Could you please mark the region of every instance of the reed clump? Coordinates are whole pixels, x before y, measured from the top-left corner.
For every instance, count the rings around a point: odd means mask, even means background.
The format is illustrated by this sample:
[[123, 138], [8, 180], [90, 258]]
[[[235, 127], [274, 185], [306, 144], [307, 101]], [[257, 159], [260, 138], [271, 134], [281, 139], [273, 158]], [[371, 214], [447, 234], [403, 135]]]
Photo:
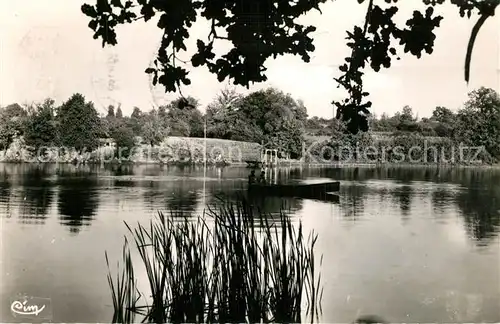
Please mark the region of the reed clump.
[[123, 266], [114, 280], [110, 270], [108, 277], [114, 308], [113, 322], [129, 323], [137, 320], [138, 315], [143, 322], [163, 323], [168, 322], [253, 322], [301, 322], [304, 315], [312, 321], [317, 320], [321, 309], [321, 278], [314, 252], [317, 236], [314, 232], [305, 237], [303, 233], [302, 224], [294, 225], [282, 210], [279, 218], [271, 218], [256, 209], [241, 198], [235, 203], [220, 202], [195, 220], [184, 217], [179, 221], [177, 214], [167, 218], [162, 212], [146, 226], [139, 224], [134, 229], [126, 224], [148, 278], [149, 288], [147, 293], [139, 292], [134, 274], [136, 270], [131, 258], [131, 253], [126, 238], [123, 250]]

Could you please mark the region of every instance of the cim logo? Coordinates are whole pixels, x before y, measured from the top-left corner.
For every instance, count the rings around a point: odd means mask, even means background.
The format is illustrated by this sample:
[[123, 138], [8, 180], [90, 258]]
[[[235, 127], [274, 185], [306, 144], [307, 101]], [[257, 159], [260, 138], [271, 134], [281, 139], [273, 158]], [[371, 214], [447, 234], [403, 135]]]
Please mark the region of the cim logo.
[[15, 317], [21, 317], [33, 319], [48, 320], [52, 320], [52, 311], [51, 302], [50, 298], [32, 297], [23, 296], [13, 299], [10, 307], [12, 315]]

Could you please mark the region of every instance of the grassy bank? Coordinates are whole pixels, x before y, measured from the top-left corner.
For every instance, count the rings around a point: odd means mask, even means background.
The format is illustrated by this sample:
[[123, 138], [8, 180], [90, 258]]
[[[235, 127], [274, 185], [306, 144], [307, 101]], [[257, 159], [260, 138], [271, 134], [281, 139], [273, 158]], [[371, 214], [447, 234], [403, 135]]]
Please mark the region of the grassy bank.
[[[317, 268], [318, 264], [314, 251], [317, 235], [311, 233], [307, 239], [303, 234], [302, 225], [293, 226], [286, 214], [282, 212], [280, 218], [271, 224], [269, 216], [255, 212], [255, 208], [240, 198], [239, 202], [230, 204], [222, 201], [196, 221], [186, 219], [178, 223], [160, 213], [147, 227], [139, 224], [134, 228], [127, 225], [134, 247], [133, 254], [125, 239], [122, 266], [116, 276], [109, 273], [108, 280], [111, 289], [114, 309], [113, 322], [129, 323], [139, 320], [152, 323], [211, 322], [240, 323], [244, 322], [259, 323], [277, 322], [300, 323], [305, 315], [312, 320], [317, 319], [321, 306], [321, 279]], [[139, 264], [148, 277], [146, 291], [139, 292], [136, 279]], [[132, 257], [135, 253], [139, 255], [139, 262], [135, 264]]]
[[[185, 166], [204, 164], [205, 142], [204, 138], [176, 137], [170, 137], [158, 146], [140, 145], [134, 148], [131, 155], [121, 159], [116, 158], [116, 150], [109, 146], [101, 147], [91, 152], [80, 153], [73, 150], [62, 150], [58, 148], [48, 149], [43, 156], [36, 155], [36, 151], [27, 147], [22, 138], [15, 139], [8, 149], [0, 152], [0, 162], [25, 163], [65, 163], [88, 164], [159, 164]], [[430, 149], [426, 157], [429, 163], [401, 161], [397, 163], [399, 157], [387, 150], [386, 162], [378, 162], [373, 156], [368, 159], [354, 158], [348, 162], [335, 160], [331, 154], [335, 149], [330, 148], [330, 156], [320, 156], [329, 150], [322, 152], [321, 148], [332, 144], [327, 140], [319, 141], [310, 147], [304, 160], [281, 160], [279, 166], [291, 166], [315, 167], [382, 166], [412, 165], [421, 166], [450, 166], [473, 167], [495, 165], [495, 160], [485, 151], [479, 157], [484, 161], [483, 163], [445, 162], [450, 159], [452, 150], [458, 151], [449, 140], [426, 137], [407, 138], [403, 137], [395, 137], [391, 139], [379, 140], [374, 142], [362, 143], [361, 152], [369, 145], [373, 145], [380, 150], [397, 146], [402, 147], [404, 152], [408, 152], [412, 146], [423, 146], [422, 141], [429, 141], [430, 145], [435, 145], [441, 151], [446, 152], [445, 156], [433, 154]], [[230, 165], [241, 166], [246, 166], [246, 161], [256, 161], [260, 160], [261, 145], [256, 143], [218, 139], [206, 138], [206, 149], [207, 165], [224, 166]], [[470, 152], [466, 158], [471, 158], [474, 153]]]
[[[199, 165], [204, 164], [205, 142], [204, 138], [170, 137], [163, 142], [156, 146], [140, 145], [130, 149], [123, 149], [122, 159], [118, 158], [117, 150], [110, 146], [101, 147], [91, 152], [82, 152], [54, 147], [44, 150], [44, 154], [39, 154], [32, 148], [27, 147], [22, 138], [15, 139], [8, 149], [0, 153], [0, 162], [27, 163], [76, 163], [80, 164], [103, 163], [148, 164], [185, 165]], [[260, 144], [253, 143], [209, 138], [206, 141], [206, 156], [208, 165], [220, 165], [241, 164], [248, 160], [260, 159]]]
[[374, 136], [370, 133], [361, 133], [355, 136], [347, 136], [336, 139], [319, 139], [315, 141], [309, 140], [305, 162], [311, 164], [338, 166], [353, 165], [377, 165], [384, 166], [388, 165], [463, 166], [470, 166], [474, 167], [486, 165], [492, 165], [498, 163], [499, 159], [486, 150], [485, 146], [475, 146], [466, 144], [447, 137], [438, 137], [424, 136], [413, 133], [404, 132], [391, 136]]
[[457, 164], [423, 163], [339, 163], [335, 164], [327, 163], [311, 163], [309, 164], [305, 163], [301, 164], [297, 163], [298, 164], [291, 164], [292, 167], [313, 168], [379, 168], [422, 168], [426, 167], [439, 168], [487, 168], [485, 169], [491, 168], [493, 169], [500, 168], [500, 163], [490, 164]]

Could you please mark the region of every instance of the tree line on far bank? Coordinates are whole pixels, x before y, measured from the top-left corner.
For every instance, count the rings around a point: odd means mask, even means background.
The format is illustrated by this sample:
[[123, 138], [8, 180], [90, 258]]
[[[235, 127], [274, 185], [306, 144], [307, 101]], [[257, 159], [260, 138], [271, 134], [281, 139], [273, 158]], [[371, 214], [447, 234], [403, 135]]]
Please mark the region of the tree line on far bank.
[[[345, 126], [338, 119], [326, 119], [315, 117], [308, 119], [306, 127], [310, 136], [308, 140], [310, 145], [317, 138], [329, 137], [329, 140], [323, 140], [312, 153], [327, 159], [339, 157], [331, 157], [327, 149], [320, 153], [320, 148], [326, 145], [333, 149], [329, 152], [336, 152], [335, 148], [344, 147], [363, 150], [369, 146], [374, 147], [402, 147], [404, 152], [408, 152], [411, 147], [422, 146], [424, 141], [438, 149], [439, 153], [426, 152], [425, 161], [442, 161], [448, 159], [453, 152], [458, 155], [458, 146], [473, 148], [484, 147], [480, 156], [483, 162], [493, 163], [500, 161], [500, 96], [496, 91], [490, 88], [481, 87], [469, 93], [468, 99], [460, 109], [455, 112], [446, 107], [436, 106], [430, 117], [418, 118], [410, 106], [406, 106], [391, 117], [384, 113], [379, 117], [371, 115], [369, 119], [369, 131], [352, 134], [347, 131]], [[446, 152], [447, 156], [442, 156], [441, 152]]]
[[266, 147], [279, 147], [296, 158], [300, 155], [305, 133], [305, 125], [307, 118], [307, 110], [300, 100], [296, 101], [288, 94], [273, 88], [257, 91], [244, 96], [233, 90], [225, 90], [207, 107], [205, 116], [200, 110], [199, 101], [193, 97], [179, 98], [163, 106], [146, 111], [134, 106], [131, 116], [124, 116], [121, 107], [109, 106], [106, 113], [100, 114], [92, 102], [86, 100], [84, 96], [78, 93], [73, 95], [58, 107], [53, 99], [47, 99], [40, 103], [22, 106], [16, 103], [0, 108], [0, 149], [5, 150], [18, 138], [23, 138], [23, 144], [38, 151], [48, 147], [62, 146], [82, 151], [91, 152], [99, 147], [99, 138], [110, 138], [114, 140], [118, 152], [120, 148], [129, 148], [124, 152], [129, 152], [132, 147], [141, 144], [137, 142], [137, 137], [141, 137], [143, 144], [157, 146], [169, 136], [203, 137], [205, 132], [205, 121], [207, 137], [260, 143], [264, 143]]
[[[88, 152], [98, 148], [100, 138], [113, 138], [117, 148], [123, 147], [130, 148], [138, 144], [136, 138], [141, 137], [144, 144], [156, 146], [169, 136], [203, 137], [206, 128], [207, 137], [260, 143], [269, 148], [276, 148], [293, 159], [301, 157], [303, 143], [317, 136], [327, 136], [331, 139], [322, 143], [333, 147], [344, 145], [368, 146], [376, 143], [388, 145], [399, 143], [408, 146], [414, 144], [423, 138], [439, 138], [441, 143], [450, 146], [460, 142], [472, 146], [484, 146], [492, 161], [500, 159], [500, 96], [492, 89], [484, 87], [471, 92], [468, 101], [456, 113], [445, 107], [436, 107], [430, 117], [418, 118], [409, 106], [403, 107], [402, 111], [390, 117], [386, 113], [378, 117], [372, 115], [369, 120], [369, 131], [351, 134], [343, 123], [336, 119], [308, 118], [307, 110], [303, 102], [274, 88], [256, 91], [244, 96], [233, 90], [224, 90], [207, 106], [206, 114], [201, 114], [199, 101], [192, 97], [176, 99], [166, 105], [146, 112], [135, 106], [130, 116], [124, 116], [121, 107], [109, 106], [106, 114], [100, 115], [92, 102], [86, 100], [83, 95], [76, 93], [58, 107], [51, 98], [37, 104], [21, 106], [15, 103], [0, 109], [0, 147], [5, 150], [12, 144], [15, 138], [23, 137], [25, 145], [38, 149], [45, 147], [61, 146], [70, 147], [80, 151], [84, 149]], [[384, 134], [385, 140], [378, 138], [380, 133]]]

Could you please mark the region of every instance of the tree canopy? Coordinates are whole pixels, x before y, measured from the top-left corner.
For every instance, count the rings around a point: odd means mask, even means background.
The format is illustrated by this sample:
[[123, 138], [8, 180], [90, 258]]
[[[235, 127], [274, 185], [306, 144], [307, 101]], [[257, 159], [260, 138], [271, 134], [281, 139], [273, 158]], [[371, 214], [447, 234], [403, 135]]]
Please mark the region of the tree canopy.
[[150, 144], [151, 146], [156, 145], [160, 143], [165, 139], [168, 134], [169, 129], [164, 119], [161, 118], [157, 110], [152, 110], [146, 115], [142, 118], [142, 122], [141, 135], [143, 136], [143, 140]]
[[305, 128], [307, 120], [307, 109], [300, 100], [295, 100], [288, 94], [273, 88], [252, 92], [246, 96], [241, 96], [232, 90], [225, 88], [207, 109], [207, 136], [228, 139], [263, 143], [265, 148], [277, 149], [282, 153], [288, 153], [293, 157], [300, 156], [305, 133]]
[[97, 112], [92, 102], [85, 102], [85, 99], [83, 95], [76, 93], [69, 100], [62, 104], [57, 113], [58, 125], [58, 133], [60, 137], [60, 143], [65, 146], [73, 148], [79, 151], [84, 150], [91, 151], [97, 148], [99, 144], [98, 140], [100, 131], [100, 120]]
[[[103, 46], [117, 44], [116, 26], [141, 20], [148, 21], [159, 15], [157, 26], [163, 33], [154, 66], [146, 68], [145, 72], [153, 75], [153, 84], [161, 83], [169, 93], [180, 90], [181, 84], [190, 85], [188, 70], [177, 57], [178, 52], [187, 50], [186, 41], [190, 35], [189, 28], [197, 21], [199, 14], [211, 23], [208, 39], [195, 41], [197, 48], [190, 61], [194, 68], [204, 66], [222, 82], [228, 78], [235, 84], [249, 87], [250, 83], [267, 81], [265, 63], [268, 58], [287, 54], [298, 55], [306, 62], [310, 62], [310, 55], [315, 49], [311, 35], [317, 27], [299, 24], [296, 19], [312, 10], [321, 11], [319, 6], [328, 0], [300, 0], [294, 1], [248, 0], [232, 1], [210, 0], [174, 1], [144, 0], [98, 0], [95, 5], [83, 4], [80, 10], [91, 19], [88, 26], [94, 31], [94, 39], [101, 38]], [[352, 30], [347, 32], [347, 45], [353, 52], [339, 68], [343, 75], [335, 79], [347, 94], [345, 99], [331, 102], [337, 107], [337, 117], [345, 122], [350, 132], [366, 131], [368, 127], [368, 118], [371, 102], [365, 99], [370, 94], [363, 90], [362, 79], [366, 63], [375, 71], [390, 67], [393, 58], [400, 59], [396, 41], [404, 51], [420, 58], [423, 52], [431, 54], [434, 48], [435, 32], [443, 17], [435, 14], [434, 8], [448, 1], [442, 0], [423, 0], [426, 9], [415, 10], [402, 27], [396, 24], [395, 16], [398, 11], [397, 0], [374, 1], [358, 0], [359, 4], [368, 2], [364, 26], [354, 26]], [[477, 13], [480, 17], [472, 31], [465, 57], [465, 79], [468, 83], [470, 62], [474, 42], [481, 27], [488, 18], [494, 16], [499, 0], [450, 0], [458, 9], [462, 17]], [[228, 40], [233, 44], [229, 51], [221, 55], [215, 54], [214, 47], [217, 40]]]
[[[436, 107], [429, 117], [420, 118], [414, 114], [411, 107], [405, 106], [391, 117], [384, 113], [379, 118], [374, 115], [369, 116], [371, 131], [352, 134], [348, 129], [346, 122], [339, 119], [308, 118], [306, 108], [302, 102], [276, 88], [269, 88], [242, 95], [231, 89], [224, 89], [207, 108], [205, 116], [200, 112], [196, 98], [177, 98], [166, 105], [146, 112], [135, 106], [130, 116], [116, 116], [115, 107], [110, 106], [108, 115], [99, 117], [91, 102], [86, 102], [81, 94], [74, 95], [57, 107], [51, 98], [30, 106], [11, 105], [0, 109], [0, 139], [3, 149], [13, 148], [11, 156], [20, 148], [34, 148], [41, 154], [40, 148], [60, 145], [81, 150], [93, 151], [97, 146], [99, 137], [113, 138], [116, 152], [125, 149], [118, 157], [127, 158], [132, 149], [142, 144], [157, 146], [169, 136], [203, 136], [205, 122], [207, 127], [207, 137], [265, 144], [265, 148], [278, 149], [282, 157], [287, 156], [294, 158], [305, 157], [300, 150], [305, 142], [313, 155], [337, 159], [343, 158], [338, 153], [339, 148], [363, 149], [373, 145], [386, 148], [390, 158], [400, 162], [398, 153], [391, 148], [400, 147], [407, 149], [428, 142], [449, 152], [462, 146], [480, 148], [483, 152], [479, 159], [487, 163], [500, 161], [500, 96], [494, 89], [482, 87], [469, 93], [469, 100], [456, 112], [441, 106]], [[443, 163], [451, 162], [451, 157], [435, 154], [432, 149], [427, 152], [427, 159]], [[180, 100], [185, 100], [184, 110], [179, 107]], [[328, 146], [328, 151], [321, 151]]]
[[[190, 96], [186, 98], [178, 98], [169, 103], [166, 107], [161, 107], [165, 112], [163, 118], [170, 121], [170, 136], [180, 136], [203, 137], [204, 135], [203, 117], [200, 111], [198, 110], [199, 104], [198, 100]], [[182, 102], [184, 100], [185, 105], [181, 108]]]
[[35, 109], [31, 113], [30, 118], [27, 118], [24, 135], [26, 144], [33, 147], [37, 150], [45, 146], [54, 146], [58, 141], [58, 127], [55, 113], [56, 109], [54, 100], [50, 99], [46, 99], [42, 104], [37, 105]]
[[24, 135], [24, 124], [26, 119], [27, 113], [19, 104], [12, 104], [0, 109], [0, 143], [1, 147], [5, 149], [8, 148], [13, 141], [15, 137]]
[[236, 105], [243, 97], [241, 94], [237, 93], [235, 89], [223, 89], [217, 96], [213, 102], [209, 104], [206, 111], [207, 127], [207, 136], [224, 139], [231, 139], [232, 134], [234, 133], [236, 116]]
[[493, 157], [500, 157], [500, 97], [498, 93], [492, 89], [483, 87], [473, 91], [469, 95], [469, 100], [465, 103], [465, 107], [458, 112], [457, 120], [458, 118], [456, 135], [460, 141], [473, 146], [483, 146]]

